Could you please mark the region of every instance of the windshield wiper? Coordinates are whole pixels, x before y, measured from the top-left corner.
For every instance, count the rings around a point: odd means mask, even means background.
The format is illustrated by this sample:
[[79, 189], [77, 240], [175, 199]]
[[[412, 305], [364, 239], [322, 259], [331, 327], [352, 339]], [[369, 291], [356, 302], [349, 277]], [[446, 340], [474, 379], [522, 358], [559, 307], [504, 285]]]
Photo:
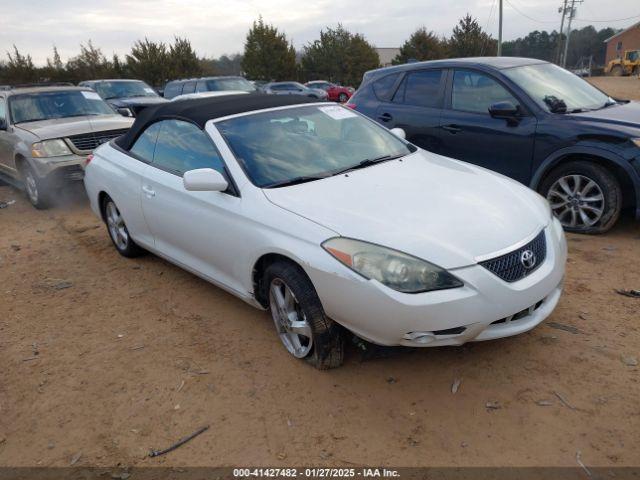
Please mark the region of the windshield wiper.
[[357, 164], [331, 173], [332, 176], [339, 175], [351, 171], [363, 168], [379, 163], [396, 159], [405, 156], [405, 154], [390, 155], [384, 155], [370, 159], [366, 159], [361, 161]]
[[308, 182], [322, 179], [327, 177], [327, 175], [312, 175], [308, 176], [301, 176], [286, 180], [276, 182], [265, 185], [263, 188], [275, 188], [295, 185]]

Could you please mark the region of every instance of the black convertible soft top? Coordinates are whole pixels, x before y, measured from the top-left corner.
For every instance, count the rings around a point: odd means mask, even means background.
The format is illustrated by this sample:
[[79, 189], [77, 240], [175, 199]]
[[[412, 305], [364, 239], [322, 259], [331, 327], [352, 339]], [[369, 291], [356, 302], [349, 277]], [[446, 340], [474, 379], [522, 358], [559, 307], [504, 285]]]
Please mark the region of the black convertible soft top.
[[251, 111], [290, 105], [312, 103], [319, 100], [309, 97], [294, 95], [272, 95], [255, 93], [257, 94], [240, 94], [215, 97], [208, 97], [174, 101], [148, 107], [142, 110], [127, 133], [116, 140], [117, 145], [125, 150], [129, 150], [137, 138], [148, 126], [157, 121], [171, 118], [189, 121], [196, 124], [202, 129], [208, 120]]

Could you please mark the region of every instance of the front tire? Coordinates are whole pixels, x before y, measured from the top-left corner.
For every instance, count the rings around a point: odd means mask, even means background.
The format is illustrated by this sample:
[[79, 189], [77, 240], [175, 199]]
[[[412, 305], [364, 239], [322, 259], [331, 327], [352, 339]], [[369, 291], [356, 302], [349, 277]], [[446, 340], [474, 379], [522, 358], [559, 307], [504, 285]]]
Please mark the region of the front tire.
[[26, 195], [31, 204], [37, 209], [42, 210], [49, 208], [51, 201], [51, 189], [49, 183], [45, 178], [40, 178], [28, 164], [23, 167], [22, 174]]
[[262, 284], [269, 302], [270, 311], [279, 337], [287, 351], [297, 358], [303, 358], [317, 369], [327, 369], [339, 367], [343, 363], [344, 353], [344, 341], [342, 328], [326, 316], [318, 296], [310, 280], [300, 267], [291, 262], [279, 261], [266, 268]]
[[615, 176], [606, 168], [592, 161], [571, 161], [561, 165], [550, 172], [541, 183], [539, 191], [550, 203], [552, 211], [562, 224], [565, 230], [572, 232], [590, 234], [603, 233], [609, 230], [616, 222], [619, 217], [622, 205], [622, 193], [620, 185]]
[[611, 76], [623, 76], [624, 74], [624, 70], [622, 66], [620, 65], [616, 65], [612, 67], [611, 72]]
[[135, 243], [131, 237], [121, 214], [115, 203], [110, 197], [106, 197], [103, 202], [102, 208], [104, 217], [109, 235], [114, 246], [119, 253], [125, 257], [130, 258], [138, 257], [145, 251]]
[[347, 94], [343, 92], [339, 94], [338, 99], [339, 103], [343, 103], [347, 102], [348, 98], [349, 98]]

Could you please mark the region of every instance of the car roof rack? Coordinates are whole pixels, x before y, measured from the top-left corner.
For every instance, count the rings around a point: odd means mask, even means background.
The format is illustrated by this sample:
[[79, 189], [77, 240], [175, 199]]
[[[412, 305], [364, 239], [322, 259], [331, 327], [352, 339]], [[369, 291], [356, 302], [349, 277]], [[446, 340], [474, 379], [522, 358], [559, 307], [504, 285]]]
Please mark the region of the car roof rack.
[[46, 87], [54, 87], [58, 86], [62, 87], [75, 86], [72, 82], [36, 82], [35, 83], [31, 83], [17, 84], [8, 86], [8, 89], [23, 88]]

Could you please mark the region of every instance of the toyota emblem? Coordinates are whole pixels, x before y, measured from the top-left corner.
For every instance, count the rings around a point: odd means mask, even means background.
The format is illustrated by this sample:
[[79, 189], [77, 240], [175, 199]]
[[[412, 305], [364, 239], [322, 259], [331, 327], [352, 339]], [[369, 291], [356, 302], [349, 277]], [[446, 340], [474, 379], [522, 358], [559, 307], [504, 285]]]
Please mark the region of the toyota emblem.
[[528, 270], [532, 268], [536, 265], [537, 260], [535, 255], [533, 251], [529, 250], [526, 250], [521, 253], [520, 257], [520, 261], [524, 268]]

